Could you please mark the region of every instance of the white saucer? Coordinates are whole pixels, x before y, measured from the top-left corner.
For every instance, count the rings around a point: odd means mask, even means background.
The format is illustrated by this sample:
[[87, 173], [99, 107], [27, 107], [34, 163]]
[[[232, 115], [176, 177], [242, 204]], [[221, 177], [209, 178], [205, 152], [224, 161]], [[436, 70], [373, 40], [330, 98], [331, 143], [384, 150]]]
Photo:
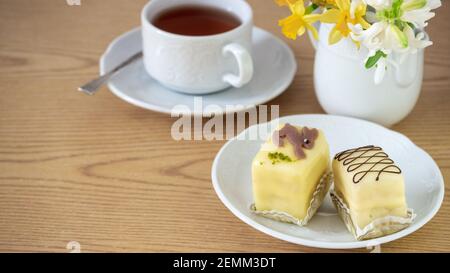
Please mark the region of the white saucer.
[[[406, 136], [369, 122], [351, 118], [326, 115], [297, 115], [280, 118], [280, 122], [319, 128], [324, 131], [330, 146], [331, 156], [346, 149], [372, 144], [382, 146], [400, 167], [405, 177], [406, 196], [408, 205], [418, 215], [412, 225], [405, 229], [394, 234], [371, 240], [361, 241], [356, 241], [346, 228], [343, 222], [338, 215], [328, 195], [318, 212], [306, 227], [301, 227], [291, 224], [282, 223], [255, 215], [249, 209], [253, 201], [251, 175], [251, 162], [264, 140], [238, 140], [234, 138], [225, 144], [215, 158], [212, 169], [212, 179], [215, 191], [221, 200], [230, 211], [243, 221], [256, 229], [274, 237], [290, 242], [312, 247], [336, 249], [361, 248], [383, 244], [403, 237], [417, 230], [433, 218], [439, 209], [443, 201], [444, 195], [444, 181], [438, 166], [428, 154], [409, 140]], [[254, 125], [241, 134], [249, 134], [258, 130], [261, 125]]]
[[[297, 69], [296, 61], [292, 50], [282, 41], [264, 30], [255, 27], [253, 33], [253, 50], [255, 73], [251, 82], [242, 88], [231, 88], [220, 92], [202, 96], [203, 108], [209, 105], [217, 105], [223, 109], [228, 105], [243, 105], [242, 110], [264, 103], [278, 96], [288, 88], [292, 81]], [[151, 110], [170, 114], [175, 105], [186, 105], [192, 114], [197, 116], [202, 115], [209, 116], [213, 113], [202, 111], [207, 109], [194, 109], [194, 96], [171, 91], [154, 80], [145, 72], [142, 59], [122, 71], [111, 80], [108, 85], [110, 90], [120, 98], [134, 105]], [[137, 28], [118, 37], [110, 44], [100, 61], [100, 73], [103, 74], [119, 64], [130, 56], [142, 50], [141, 28]], [[231, 108], [223, 113], [235, 112]]]

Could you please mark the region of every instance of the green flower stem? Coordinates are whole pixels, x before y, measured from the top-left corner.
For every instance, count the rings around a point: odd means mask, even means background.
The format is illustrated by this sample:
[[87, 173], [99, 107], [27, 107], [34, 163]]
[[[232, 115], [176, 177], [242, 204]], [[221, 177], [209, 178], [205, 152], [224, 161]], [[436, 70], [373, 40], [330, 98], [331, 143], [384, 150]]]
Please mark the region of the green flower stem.
[[318, 5], [313, 3], [314, 4], [312, 4], [305, 9], [305, 15], [311, 14], [312, 13], [317, 9], [320, 7]]
[[426, 6], [427, 2], [427, 0], [415, 0], [407, 3], [403, 3], [401, 6], [401, 9], [404, 11], [409, 11], [413, 10], [420, 9]]

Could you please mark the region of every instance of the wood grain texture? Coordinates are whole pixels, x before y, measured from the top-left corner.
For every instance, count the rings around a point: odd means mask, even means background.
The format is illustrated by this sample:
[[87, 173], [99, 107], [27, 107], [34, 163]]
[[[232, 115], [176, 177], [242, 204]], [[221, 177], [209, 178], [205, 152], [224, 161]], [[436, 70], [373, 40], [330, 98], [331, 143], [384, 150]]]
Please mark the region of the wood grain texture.
[[[170, 138], [170, 128], [174, 120], [168, 116], [136, 108], [118, 99], [104, 88], [94, 97], [88, 97], [75, 91], [77, 86], [97, 75], [99, 57], [113, 38], [139, 24], [139, 12], [147, 0], [126, 1], [118, 0], [99, 1], [83, 0], [81, 7], [70, 7], [62, 0], [0, 0], [0, 251], [35, 252], [67, 252], [66, 244], [73, 240], [80, 242], [83, 251], [96, 252], [181, 251], [218, 252], [319, 252], [323, 250], [304, 247], [277, 240], [255, 230], [234, 217], [217, 198], [210, 180], [210, 171], [213, 158], [224, 142], [193, 141], [175, 142]], [[402, 239], [383, 245], [383, 251], [396, 252], [433, 252], [450, 251], [450, 96], [450, 6], [445, 2], [428, 29], [435, 45], [426, 51], [425, 77], [422, 95], [412, 114], [393, 129], [406, 135], [430, 153], [440, 166], [446, 181], [446, 198], [440, 211], [432, 221], [415, 233]], [[285, 93], [269, 103], [280, 105], [281, 115], [323, 112], [315, 97], [313, 87], [313, 50], [305, 37], [289, 43], [294, 50], [300, 68], [292, 85]], [[255, 24], [281, 37], [276, 21], [287, 13], [283, 10], [276, 8], [271, 0], [250, 0], [255, 12]]]

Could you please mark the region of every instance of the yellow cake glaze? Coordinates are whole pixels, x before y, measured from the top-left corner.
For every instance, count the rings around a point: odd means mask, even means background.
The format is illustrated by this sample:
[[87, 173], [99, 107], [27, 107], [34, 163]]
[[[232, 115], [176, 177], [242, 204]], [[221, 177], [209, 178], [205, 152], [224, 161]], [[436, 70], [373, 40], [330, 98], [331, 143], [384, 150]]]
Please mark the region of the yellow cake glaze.
[[362, 229], [375, 220], [388, 216], [407, 217], [407, 206], [405, 196], [405, 192], [404, 179], [400, 170], [381, 148], [372, 146], [367, 146], [346, 151], [337, 155], [333, 161], [332, 166], [334, 177], [334, 185], [336, 194], [343, 200], [349, 209], [351, 218], [353, 223]]
[[[299, 159], [296, 155], [293, 144], [286, 140], [281, 148], [272, 141], [273, 136], [264, 143], [252, 162], [252, 170], [253, 192], [256, 211], [267, 211], [274, 210], [287, 213], [292, 216], [301, 220], [305, 218], [313, 196], [321, 177], [329, 171], [330, 160], [328, 144], [322, 131], [318, 130], [318, 134], [311, 149], [303, 149], [306, 158]], [[285, 160], [273, 160], [269, 155], [276, 153], [281, 154]], [[298, 131], [302, 132], [302, 127], [294, 126]], [[279, 129], [285, 127], [282, 124]]]

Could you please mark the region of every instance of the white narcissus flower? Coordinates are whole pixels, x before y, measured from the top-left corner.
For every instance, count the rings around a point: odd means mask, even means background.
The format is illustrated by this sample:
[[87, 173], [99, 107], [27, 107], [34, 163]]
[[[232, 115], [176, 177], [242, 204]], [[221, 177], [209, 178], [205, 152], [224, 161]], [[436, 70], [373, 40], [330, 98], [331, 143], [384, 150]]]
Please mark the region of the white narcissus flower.
[[404, 31], [408, 39], [408, 43], [409, 45], [407, 49], [408, 53], [415, 54], [417, 53], [419, 49], [422, 49], [432, 45], [434, 43], [428, 39], [423, 31], [419, 31], [417, 34], [410, 26], [406, 26]]
[[410, 11], [406, 11], [402, 16], [401, 19], [404, 21], [413, 23], [416, 26], [420, 28], [424, 28], [428, 25], [427, 21], [434, 17], [436, 13], [430, 12], [430, 8], [422, 8], [424, 9], [419, 9]]
[[[365, 30], [359, 25], [350, 26], [353, 39], [360, 42], [370, 50], [366, 60], [376, 55], [379, 50], [388, 56], [386, 57], [382, 57], [377, 61], [374, 77], [375, 84], [380, 84], [385, 76], [388, 64], [396, 67], [406, 59], [410, 54], [417, 54], [417, 51], [433, 44], [428, 40], [424, 32], [421, 31], [416, 34], [412, 28], [407, 25], [402, 32], [396, 26], [383, 21], [373, 24], [369, 29]], [[394, 52], [400, 58], [393, 59], [391, 57]]]
[[408, 47], [405, 51], [401, 53], [397, 59], [397, 64], [402, 64], [409, 56], [413, 54], [417, 54], [420, 49], [423, 49], [433, 44], [433, 42], [429, 40], [425, 33], [423, 31], [419, 31], [416, 33], [410, 26], [406, 26], [404, 31], [408, 39], [409, 46]]
[[[368, 30], [363, 30], [362, 26], [360, 25], [349, 26], [352, 31], [351, 37], [356, 41], [361, 42], [369, 51], [368, 55], [365, 62], [370, 58], [375, 56], [377, 52], [382, 51], [386, 55], [390, 54], [391, 50], [386, 44], [386, 33], [389, 28], [389, 24], [385, 21], [374, 23]], [[387, 61], [385, 57], [381, 57], [378, 61], [376, 67], [374, 75], [374, 81], [376, 85], [380, 84], [384, 78], [386, 73], [387, 65]]]
[[407, 51], [408, 45], [409, 47], [409, 42], [407, 37], [405, 33], [401, 30], [400, 31], [399, 27], [393, 24], [389, 24], [385, 31], [385, 41], [384, 46], [387, 48], [391, 49], [392, 51], [401, 53]]
[[353, 25], [349, 24], [349, 28], [352, 30], [351, 37], [354, 41], [360, 42], [370, 51], [375, 51], [380, 50], [383, 46], [384, 34], [384, 30], [387, 25], [387, 22], [378, 22], [373, 24], [368, 30], [364, 30], [361, 25], [357, 24], [358, 25]]
[[441, 0], [428, 0], [427, 2], [429, 7], [432, 9], [436, 9], [442, 6]]
[[400, 9], [403, 11], [401, 18], [402, 21], [413, 23], [416, 27], [420, 28], [424, 28], [428, 25], [427, 21], [434, 17], [435, 13], [430, 11], [440, 7], [442, 2], [439, 0], [405, 0]]
[[[374, 76], [374, 81], [377, 85], [381, 83], [385, 76], [388, 64], [397, 67], [399, 63], [403, 62], [409, 54], [417, 53], [418, 49], [420, 49], [430, 45], [432, 43], [426, 39], [425, 34], [421, 33], [415, 35], [414, 30], [408, 26], [402, 31], [396, 26], [385, 21], [381, 21], [373, 24], [369, 29], [363, 30], [361, 25], [349, 26], [352, 31], [351, 37], [356, 41], [361, 42], [369, 51], [366, 61], [375, 56], [380, 50], [385, 56], [380, 58], [376, 64]], [[390, 56], [394, 53], [401, 57], [395, 60]]]
[[[422, 30], [428, 25], [427, 21], [436, 16], [431, 10], [441, 7], [441, 0], [353, 0], [351, 8], [350, 14], [352, 17], [356, 6], [364, 3], [372, 7], [377, 11], [372, 14], [368, 10], [366, 18], [372, 24], [368, 29], [364, 30], [361, 25], [348, 25], [352, 31], [351, 35], [352, 39], [359, 42], [369, 50], [369, 52], [366, 62], [366, 68], [374, 67], [374, 61], [376, 65], [374, 80], [376, 84], [380, 84], [385, 75], [388, 64], [397, 68], [410, 54], [415, 54], [420, 50], [433, 44]], [[400, 9], [393, 8], [396, 6], [397, 8], [400, 3]]]
[[407, 10], [420, 9], [424, 7], [429, 7], [431, 10], [436, 9], [442, 6], [442, 4], [441, 0], [404, 0], [401, 7], [402, 7], [403, 10]]
[[368, 30], [363, 30], [362, 25], [354, 25], [356, 26], [349, 25], [349, 27], [352, 31], [351, 36], [353, 40], [360, 42], [367, 48], [372, 52], [372, 55], [369, 54], [369, 58], [379, 50], [383, 51], [383, 53], [388, 54], [394, 51], [397, 52], [401, 52], [405, 51], [408, 46], [408, 39], [405, 33], [399, 30], [398, 27], [385, 21], [375, 22]]

